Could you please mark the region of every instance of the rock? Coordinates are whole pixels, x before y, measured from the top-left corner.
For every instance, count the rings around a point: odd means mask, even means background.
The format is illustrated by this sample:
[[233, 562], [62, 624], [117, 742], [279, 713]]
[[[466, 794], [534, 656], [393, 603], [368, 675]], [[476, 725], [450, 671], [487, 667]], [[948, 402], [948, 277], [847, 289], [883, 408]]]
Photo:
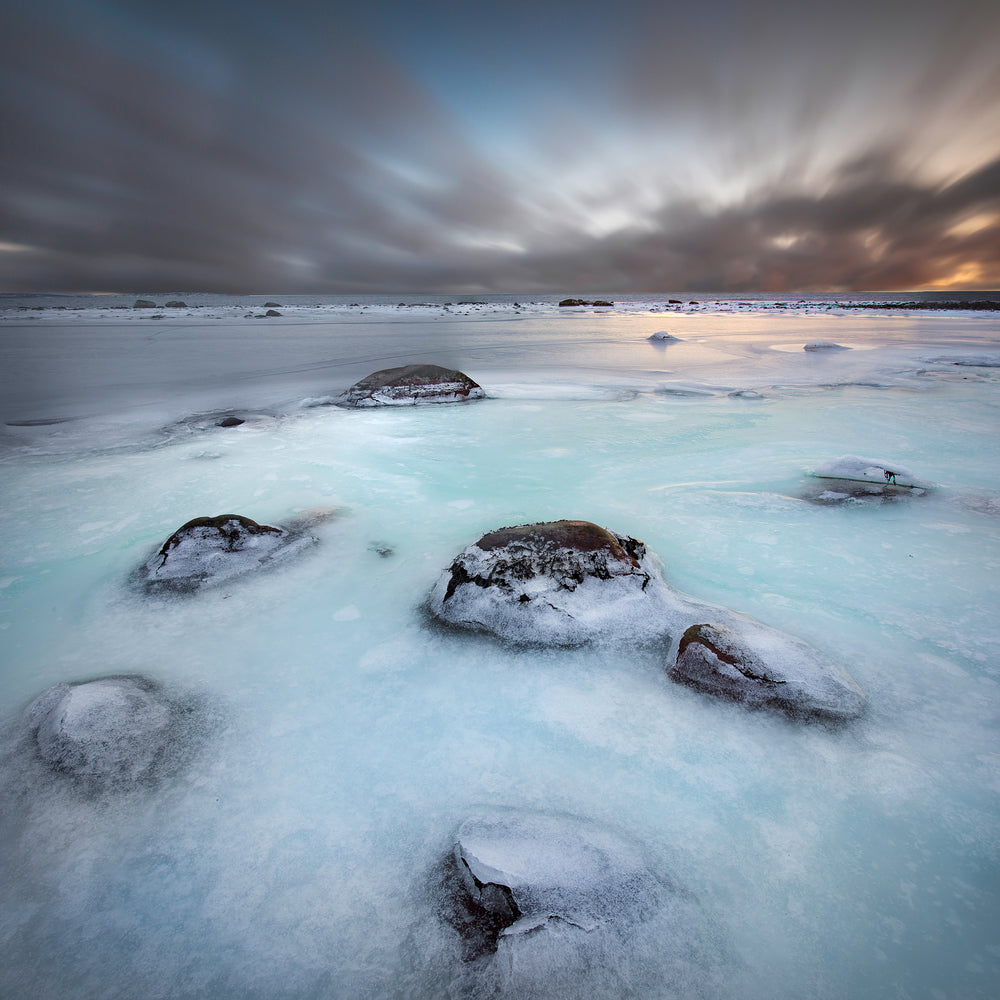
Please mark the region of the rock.
[[646, 590], [654, 579], [662, 587], [657, 566], [648, 558], [643, 543], [585, 521], [564, 520], [502, 528], [487, 534], [460, 554], [440, 577], [431, 594], [428, 607], [437, 618], [454, 626], [482, 631], [513, 642], [571, 645], [609, 636], [640, 636], [667, 630], [657, 614], [656, 587]]
[[172, 300], [165, 303], [165, 308], [186, 308], [187, 304], [183, 301], [179, 300]]
[[734, 390], [728, 393], [729, 398], [755, 400], [761, 400], [767, 398], [756, 390], [748, 389], [743, 389], [741, 390]]
[[272, 301], [264, 302], [264, 308], [281, 308], [281, 303], [276, 302]]
[[897, 463], [851, 455], [845, 455], [817, 466], [809, 475], [818, 481], [815, 485], [807, 484], [802, 491], [803, 498], [822, 504], [863, 503], [878, 503], [925, 495], [934, 489], [932, 484], [917, 477], [910, 469]]
[[134, 304], [133, 308], [139, 309], [140, 308], [157, 308], [156, 303], [150, 300], [142, 299], [137, 299]]
[[673, 299], [669, 299], [667, 304], [683, 304], [681, 300]]
[[803, 349], [808, 352], [831, 351], [841, 351], [850, 350], [850, 348], [827, 340], [815, 340], [805, 344]]
[[280, 312], [274, 309], [268, 309], [264, 316], [265, 318], [272, 317], [279, 317], [283, 315]]
[[355, 383], [336, 400], [336, 405], [350, 408], [456, 402], [485, 398], [485, 393], [481, 387], [464, 373], [434, 365], [410, 365], [402, 367], [378, 371]]
[[243, 425], [245, 420], [236, 416], [230, 415], [219, 420], [216, 426], [223, 428], [230, 428]]
[[854, 718], [862, 713], [865, 703], [864, 695], [846, 672], [800, 640], [740, 615], [740, 624], [695, 624], [686, 629], [679, 642], [675, 661], [669, 672], [672, 679], [701, 691], [755, 707], [780, 709], [792, 715], [840, 720]]
[[192, 706], [171, 699], [157, 682], [138, 675], [119, 675], [73, 684], [59, 683], [39, 696], [26, 710], [26, 718], [40, 758], [55, 771], [79, 780], [84, 787], [95, 790], [146, 783], [170, 773], [181, 764], [194, 734]]
[[604, 300], [586, 300], [574, 298], [567, 298], [559, 302], [560, 307], [592, 306], [599, 307], [612, 307], [615, 302]]
[[640, 921], [657, 909], [668, 887], [651, 872], [641, 846], [606, 828], [578, 818], [526, 811], [489, 810], [466, 820], [458, 829], [453, 852], [442, 865], [441, 918], [461, 935], [466, 962], [495, 953], [503, 943], [516, 949], [524, 937], [574, 930], [584, 939], [603, 925], [629, 925]]
[[429, 612], [448, 625], [490, 634], [503, 640], [523, 644], [568, 645], [597, 642], [677, 644], [667, 668], [673, 680], [753, 705], [772, 705], [803, 715], [849, 718], [861, 712], [865, 697], [841, 668], [802, 641], [740, 613], [689, 597], [663, 582], [659, 561], [637, 540], [584, 521], [559, 521], [505, 528], [487, 534], [463, 551], [437, 581], [428, 601]]
[[262, 525], [243, 515], [228, 514], [193, 519], [178, 529], [144, 565], [139, 572], [141, 584], [148, 593], [170, 592], [191, 593], [206, 585], [220, 583], [301, 551], [317, 540], [306, 535], [267, 525]]
[[678, 342], [679, 338], [665, 331], [656, 331], [646, 339], [652, 342], [657, 343], [663, 343]]
[[611, 307], [614, 305], [614, 301], [603, 300], [597, 299], [599, 300], [595, 300], [590, 304], [596, 307]]

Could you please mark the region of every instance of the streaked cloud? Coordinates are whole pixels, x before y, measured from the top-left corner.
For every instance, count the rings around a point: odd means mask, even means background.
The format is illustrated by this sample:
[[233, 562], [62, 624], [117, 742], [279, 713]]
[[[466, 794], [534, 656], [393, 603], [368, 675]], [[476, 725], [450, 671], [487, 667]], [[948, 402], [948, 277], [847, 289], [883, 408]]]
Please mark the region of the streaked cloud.
[[9, 290], [540, 291], [764, 290], [1000, 286], [1000, 65], [994, 50], [1000, 12], [983, 2], [852, 4], [831, 8], [715, 2], [686, 8], [631, 3], [546, 5], [543, 14], [521, 2], [455, 11], [450, 4], [376, 5], [361, 15], [329, 4], [115, 4], [46, 0], [37, 6], [7, 6], [2, 27], [9, 54], [0, 68], [0, 285]]

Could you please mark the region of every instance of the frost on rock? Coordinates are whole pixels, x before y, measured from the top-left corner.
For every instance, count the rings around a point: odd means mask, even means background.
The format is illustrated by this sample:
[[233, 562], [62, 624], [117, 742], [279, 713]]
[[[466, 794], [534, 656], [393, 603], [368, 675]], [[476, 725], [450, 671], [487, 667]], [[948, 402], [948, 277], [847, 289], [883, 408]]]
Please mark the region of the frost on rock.
[[897, 463], [851, 455], [845, 455], [818, 465], [810, 474], [818, 483], [805, 489], [805, 498], [821, 503], [868, 502], [881, 502], [909, 496], [920, 496], [933, 489], [932, 484], [920, 479], [909, 469]]
[[336, 401], [337, 406], [353, 408], [456, 402], [485, 398], [485, 392], [478, 384], [462, 372], [427, 364], [406, 366], [378, 371], [367, 376], [346, 390]]
[[748, 618], [735, 615], [729, 624], [693, 624], [681, 636], [673, 666], [669, 670], [670, 678], [699, 690], [756, 707], [777, 708], [795, 716], [840, 719], [854, 718], [863, 712], [865, 697], [851, 677], [837, 665], [800, 640]]
[[79, 780], [84, 787], [97, 790], [147, 783], [176, 769], [182, 762], [193, 735], [193, 706], [170, 699], [158, 683], [138, 675], [119, 675], [73, 684], [59, 683], [43, 693], [27, 708], [25, 716], [36, 745], [38, 756], [55, 771]]
[[541, 932], [560, 924], [586, 934], [605, 924], [638, 922], [656, 910], [667, 888], [650, 870], [642, 850], [637, 844], [601, 826], [573, 817], [512, 810], [491, 810], [466, 820], [457, 832], [453, 854], [445, 861], [442, 871], [442, 918], [462, 935], [466, 961], [497, 951], [502, 941]]
[[565, 520], [501, 528], [485, 535], [459, 555], [439, 579], [428, 602], [431, 612], [446, 623], [489, 633], [514, 642], [573, 645], [599, 638], [649, 637], [668, 630], [662, 618], [662, 579], [643, 543], [585, 521]]
[[178, 529], [142, 567], [139, 575], [145, 590], [150, 593], [167, 592], [193, 592], [202, 586], [221, 582], [261, 567], [276, 560], [298, 552], [315, 542], [315, 538], [278, 527], [262, 525], [243, 515], [228, 514], [212, 517], [202, 517], [191, 520]]

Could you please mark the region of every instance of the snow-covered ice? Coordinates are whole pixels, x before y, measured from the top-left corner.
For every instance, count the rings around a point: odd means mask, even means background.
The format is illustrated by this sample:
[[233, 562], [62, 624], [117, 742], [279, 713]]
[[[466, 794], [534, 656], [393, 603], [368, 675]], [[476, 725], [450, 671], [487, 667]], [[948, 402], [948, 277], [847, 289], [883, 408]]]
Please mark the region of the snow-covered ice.
[[[188, 302], [164, 313], [66, 299], [64, 311], [0, 303], [0, 783], [0, 995], [18, 1000], [67, 996], [272, 999], [514, 996], [527, 984], [544, 996], [546, 968], [572, 969], [547, 985], [552, 996], [750, 999], [993, 998], [998, 984], [1000, 773], [996, 734], [1000, 672], [1000, 336], [996, 314], [853, 310], [815, 298], [780, 310], [768, 302], [621, 300], [603, 313], [508, 297], [436, 298], [421, 306], [369, 299], [306, 304], [280, 295], [282, 317], [254, 320], [264, 304], [175, 293], [148, 298]], [[863, 714], [836, 727], [809, 725], [697, 692], [669, 679], [670, 650], [625, 640], [561, 648], [513, 646], [436, 625], [427, 608], [436, 580], [468, 545], [499, 526], [582, 518], [642, 541], [658, 558], [665, 583], [691, 601], [776, 628], [847, 670], [867, 699]], [[492, 809], [573, 817], [640, 846], [647, 869], [685, 893], [641, 934], [527, 934], [517, 965], [477, 977], [430, 887], [463, 822]], [[54, 686], [137, 674], [163, 687], [174, 704], [211, 706], [171, 737], [182, 765], [129, 789], [82, 789], [42, 759], [25, 710]], [[310, 551], [184, 596], [145, 596], [132, 574], [183, 523], [229, 510], [269, 525], [309, 524]], [[473, 406], [317, 408], [374, 370], [424, 363], [465, 371], [488, 395]], [[858, 456], [878, 473], [911, 471], [934, 488], [911, 501], [877, 505], [803, 503], [802, 486], [837, 456]], [[679, 339], [665, 350], [646, 339], [667, 324]], [[851, 346], [851, 351], [803, 351], [816, 339]], [[700, 921], [689, 935], [672, 933], [678, 913]]]

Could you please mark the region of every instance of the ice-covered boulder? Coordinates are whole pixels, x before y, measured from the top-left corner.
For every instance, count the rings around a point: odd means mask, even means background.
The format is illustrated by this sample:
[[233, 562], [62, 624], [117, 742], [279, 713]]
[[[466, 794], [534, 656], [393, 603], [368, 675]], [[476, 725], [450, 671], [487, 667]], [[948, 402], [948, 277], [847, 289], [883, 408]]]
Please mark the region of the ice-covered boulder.
[[335, 401], [338, 406], [353, 408], [456, 402], [485, 398], [485, 391], [465, 373], [433, 365], [409, 365], [375, 372], [353, 385]]
[[865, 703], [864, 695], [849, 675], [839, 666], [799, 639], [743, 616], [739, 616], [724, 624], [695, 624], [686, 629], [679, 642], [675, 660], [669, 672], [672, 679], [702, 691], [755, 707], [776, 708], [797, 716], [836, 719], [854, 718], [862, 713]]
[[668, 343], [679, 342], [680, 338], [673, 335], [666, 331], [656, 331], [646, 339], [654, 343]]
[[851, 455], [845, 455], [818, 465], [809, 475], [819, 482], [805, 487], [806, 498], [822, 503], [865, 502], [880, 502], [908, 496], [921, 496], [933, 489], [932, 484], [919, 478], [908, 468], [897, 463]]
[[558, 933], [572, 927], [586, 936], [602, 924], [635, 923], [654, 912], [667, 888], [651, 871], [641, 846], [615, 832], [583, 819], [537, 812], [498, 809], [485, 811], [466, 820], [458, 829], [453, 852], [443, 867], [442, 918], [462, 935], [467, 960], [497, 951], [502, 941], [517, 946], [517, 938], [552, 929]]
[[828, 340], [818, 339], [806, 343], [803, 349], [808, 352], [822, 352], [826, 351], [833, 352], [851, 350], [847, 346], [838, 344]]
[[464, 550], [441, 576], [430, 595], [430, 612], [446, 623], [489, 633], [513, 642], [572, 645], [600, 638], [648, 637], [668, 629], [662, 618], [659, 569], [642, 542], [584, 521], [562, 520], [502, 528], [488, 533]]
[[[717, 971], [728, 947], [713, 918], [702, 909], [697, 899], [651, 862], [644, 847], [623, 834], [579, 817], [522, 810], [489, 808], [469, 817], [458, 829], [453, 848], [435, 870], [439, 928], [446, 932], [445, 957], [455, 963], [406, 995], [549, 1000], [584, 997], [596, 1000], [619, 1000], [623, 997], [708, 997], [720, 995]], [[421, 953], [433, 955], [434, 938], [427, 937]]]
[[172, 770], [181, 761], [185, 744], [189, 743], [192, 707], [172, 700], [156, 682], [138, 675], [119, 675], [73, 684], [57, 684], [40, 695], [26, 710], [26, 718], [40, 758], [55, 771], [76, 778], [88, 788], [103, 789], [149, 781]]
[[220, 583], [301, 551], [315, 542], [314, 538], [299, 532], [262, 524], [242, 515], [226, 514], [213, 517], [199, 517], [188, 522], [171, 535], [155, 554], [141, 567], [138, 575], [146, 592], [192, 592], [205, 585]]

